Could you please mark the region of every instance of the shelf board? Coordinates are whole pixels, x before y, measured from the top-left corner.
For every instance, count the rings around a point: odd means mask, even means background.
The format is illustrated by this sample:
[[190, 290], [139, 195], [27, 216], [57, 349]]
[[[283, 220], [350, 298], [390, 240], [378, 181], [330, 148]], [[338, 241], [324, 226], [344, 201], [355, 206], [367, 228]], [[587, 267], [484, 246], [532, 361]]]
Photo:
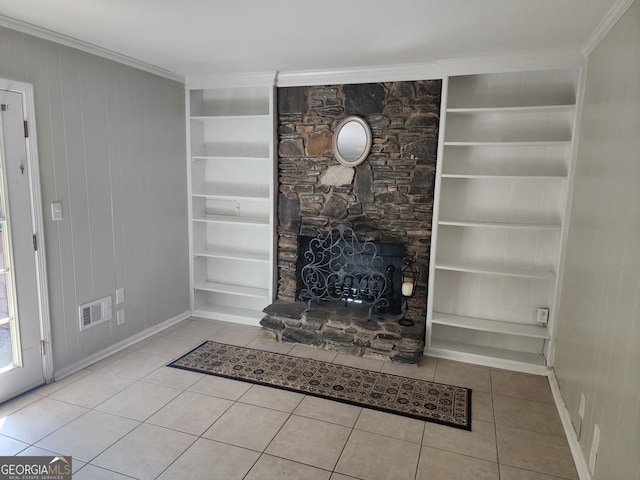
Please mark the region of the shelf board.
[[243, 185], [224, 185], [218, 184], [216, 185], [209, 185], [205, 188], [199, 189], [193, 192], [191, 196], [196, 197], [218, 199], [245, 199], [267, 201], [269, 200], [269, 194], [268, 187], [260, 189], [260, 188]]
[[225, 259], [250, 261], [259, 262], [269, 262], [269, 255], [265, 253], [266, 254], [251, 252], [246, 252], [228, 249], [216, 248], [210, 248], [204, 249], [198, 249], [194, 251], [194, 257], [220, 258]]
[[242, 161], [250, 161], [259, 160], [269, 162], [270, 160], [269, 155], [230, 155], [221, 154], [217, 155], [194, 155], [191, 157], [192, 161], [224, 160], [235, 161], [241, 162]]
[[544, 356], [541, 354], [531, 353], [478, 345], [450, 341], [432, 338], [430, 346], [425, 353], [438, 357], [450, 358], [450, 352], [457, 352], [472, 357], [477, 357], [497, 359], [518, 363], [544, 367], [546, 363]]
[[211, 214], [193, 218], [193, 222], [218, 223], [229, 223], [233, 224], [256, 225], [269, 225], [269, 219], [261, 217], [251, 217], [227, 215], [215, 214]]
[[464, 174], [442, 173], [441, 178], [466, 179], [515, 179], [538, 180], [565, 180], [567, 175], [529, 175], [525, 174], [521, 175], [508, 175], [486, 174]]
[[265, 119], [269, 119], [270, 117], [269, 113], [250, 113], [246, 114], [239, 114], [229, 115], [223, 114], [201, 115], [195, 115], [190, 117], [191, 120], [198, 121], [211, 121], [222, 120], [224, 121], [240, 119], [245, 120], [258, 119], [260, 120]]
[[196, 282], [193, 289], [197, 290], [241, 296], [260, 298], [268, 298], [268, 289], [228, 284], [213, 282]]
[[432, 321], [433, 324], [443, 325], [471, 330], [533, 338], [545, 339], [549, 339], [550, 336], [547, 328], [543, 326], [517, 323], [454, 315], [440, 312], [433, 312]]
[[202, 145], [202, 148], [192, 149], [192, 159], [209, 159], [213, 158], [222, 159], [236, 159], [240, 158], [251, 159], [268, 159], [271, 157], [269, 141], [248, 143], [228, 142], [217, 141], [219, 142], [208, 142]]
[[445, 141], [444, 146], [481, 146], [492, 147], [501, 146], [508, 147], [531, 146], [571, 146], [571, 140], [557, 140], [553, 141]]
[[453, 107], [447, 108], [447, 113], [466, 113], [470, 114], [479, 113], [563, 113], [572, 111], [576, 108], [574, 104], [565, 104], [563, 105], [546, 105], [506, 106], [495, 106], [473, 107]]
[[480, 228], [518, 229], [529, 230], [559, 230], [563, 227], [559, 224], [545, 223], [547, 224], [525, 223], [493, 222], [462, 220], [446, 219], [442, 219], [438, 221], [438, 225]]
[[204, 304], [200, 303], [195, 305], [193, 316], [200, 316], [213, 319], [238, 323], [249, 323], [245, 321], [249, 319], [258, 326], [258, 322], [266, 315], [260, 310], [256, 310], [244, 308], [224, 306], [222, 305]]
[[554, 272], [547, 270], [535, 269], [517, 268], [505, 266], [476, 265], [460, 263], [445, 262], [436, 262], [435, 269], [472, 273], [497, 275], [513, 277], [534, 278], [548, 280], [553, 280], [555, 276]]

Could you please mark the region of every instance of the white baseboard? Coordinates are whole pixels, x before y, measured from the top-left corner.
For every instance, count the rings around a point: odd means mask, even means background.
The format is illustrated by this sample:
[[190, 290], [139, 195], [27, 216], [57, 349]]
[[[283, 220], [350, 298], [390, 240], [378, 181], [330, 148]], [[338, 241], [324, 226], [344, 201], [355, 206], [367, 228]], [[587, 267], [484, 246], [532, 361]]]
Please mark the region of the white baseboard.
[[58, 381], [99, 361], [123, 350], [138, 342], [147, 338], [172, 326], [192, 316], [192, 311], [187, 311], [140, 332], [124, 340], [91, 355], [62, 369], [54, 371], [53, 381]]
[[587, 461], [579, 444], [576, 432], [573, 425], [570, 415], [565, 402], [561, 394], [560, 388], [555, 375], [555, 371], [551, 369], [548, 375], [550, 385], [558, 413], [562, 422], [567, 440], [572, 453], [577, 472], [580, 480], [593, 480], [589, 470]]

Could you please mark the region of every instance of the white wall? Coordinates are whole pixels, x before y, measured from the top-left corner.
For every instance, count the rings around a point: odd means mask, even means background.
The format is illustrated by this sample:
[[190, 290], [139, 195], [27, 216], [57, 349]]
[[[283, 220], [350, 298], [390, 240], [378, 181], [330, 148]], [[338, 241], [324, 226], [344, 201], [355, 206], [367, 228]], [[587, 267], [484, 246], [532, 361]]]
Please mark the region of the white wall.
[[[588, 459], [595, 423], [601, 427], [601, 439], [594, 478], [606, 480], [640, 479], [640, 91], [640, 2], [635, 2], [589, 57], [585, 99], [581, 128], [561, 306], [555, 367], [562, 393], [580, 437], [582, 449]], [[581, 427], [578, 413], [581, 392], [586, 397], [586, 415]]]
[[[184, 85], [86, 53], [0, 27], [0, 77], [34, 84], [45, 232], [53, 343], [54, 367], [58, 371], [134, 334], [189, 310], [186, 167], [185, 159]], [[117, 327], [114, 321], [79, 332], [77, 306], [90, 300], [113, 294], [117, 287], [125, 287], [126, 324]], [[64, 220], [51, 222], [49, 204], [54, 201], [62, 201]]]

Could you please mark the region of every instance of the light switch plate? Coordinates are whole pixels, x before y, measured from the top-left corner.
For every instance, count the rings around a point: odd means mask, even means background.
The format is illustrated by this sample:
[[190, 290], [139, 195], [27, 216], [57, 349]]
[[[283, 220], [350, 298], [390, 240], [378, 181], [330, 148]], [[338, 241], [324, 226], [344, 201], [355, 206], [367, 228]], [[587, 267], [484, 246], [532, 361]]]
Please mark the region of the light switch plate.
[[52, 220], [54, 221], [58, 221], [62, 219], [63, 217], [62, 207], [62, 203], [58, 202], [55, 202], [51, 204], [51, 210]]
[[125, 301], [124, 288], [119, 288], [117, 289], [116, 290], [116, 304], [120, 304], [124, 302]]

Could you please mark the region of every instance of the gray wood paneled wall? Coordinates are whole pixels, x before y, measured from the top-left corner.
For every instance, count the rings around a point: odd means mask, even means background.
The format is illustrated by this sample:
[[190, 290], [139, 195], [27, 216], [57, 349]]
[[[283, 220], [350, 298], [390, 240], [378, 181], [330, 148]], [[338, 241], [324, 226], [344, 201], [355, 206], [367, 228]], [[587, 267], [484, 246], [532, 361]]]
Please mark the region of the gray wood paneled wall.
[[[184, 89], [183, 84], [71, 48], [0, 27], [0, 77], [29, 83], [34, 86], [50, 303], [54, 368], [58, 371], [133, 335], [189, 310], [189, 291]], [[79, 330], [78, 305], [108, 295], [113, 295], [113, 320], [83, 331]], [[124, 286], [126, 323], [116, 327], [115, 289]], [[50, 215], [50, 202], [63, 202], [63, 221], [52, 222]]]
[[[638, 161], [640, 118], [640, 2], [635, 2], [589, 56], [575, 176], [559, 322], [555, 367], [557, 378], [576, 430], [581, 432], [579, 442], [585, 457], [589, 459], [595, 424], [599, 425], [601, 434], [594, 479], [640, 479], [640, 275], [640, 251], [637, 246], [640, 233], [640, 165]], [[586, 398], [585, 416], [582, 423], [578, 414], [581, 394]]]

